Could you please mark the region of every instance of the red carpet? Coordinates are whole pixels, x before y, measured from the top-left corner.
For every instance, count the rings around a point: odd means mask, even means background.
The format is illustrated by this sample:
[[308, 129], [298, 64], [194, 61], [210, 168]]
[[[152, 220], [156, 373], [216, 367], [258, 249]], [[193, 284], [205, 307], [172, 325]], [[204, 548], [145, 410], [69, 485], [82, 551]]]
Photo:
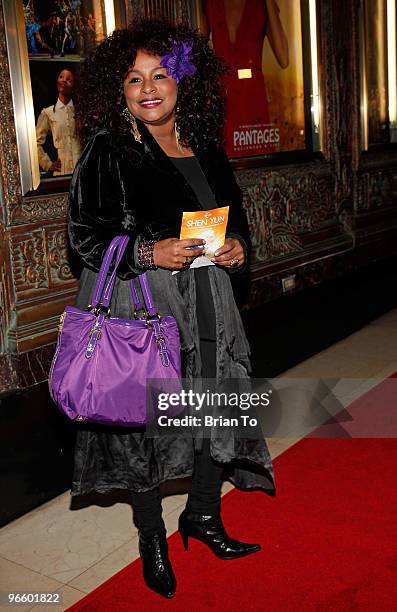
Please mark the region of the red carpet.
[[350, 404], [347, 410], [342, 411], [327, 423], [315, 429], [310, 435], [311, 437], [326, 438], [350, 437], [357, 438], [397, 438], [397, 372], [395, 374], [374, 387]]
[[397, 441], [378, 439], [304, 439], [275, 460], [278, 491], [275, 500], [259, 492], [244, 493], [234, 490], [223, 498], [223, 518], [232, 536], [262, 543], [264, 549], [260, 553], [234, 561], [220, 561], [199, 542], [191, 541], [188, 552], [184, 552], [178, 533], [169, 538], [170, 554], [178, 582], [177, 595], [171, 600], [166, 600], [148, 590], [142, 581], [140, 559], [125, 568], [69, 609], [75, 611], [104, 611], [109, 612], [161, 610], [184, 611], [212, 610], [222, 612], [233, 612], [237, 610], [302, 611], [391, 611], [397, 609], [397, 554], [396, 545], [397, 523]]

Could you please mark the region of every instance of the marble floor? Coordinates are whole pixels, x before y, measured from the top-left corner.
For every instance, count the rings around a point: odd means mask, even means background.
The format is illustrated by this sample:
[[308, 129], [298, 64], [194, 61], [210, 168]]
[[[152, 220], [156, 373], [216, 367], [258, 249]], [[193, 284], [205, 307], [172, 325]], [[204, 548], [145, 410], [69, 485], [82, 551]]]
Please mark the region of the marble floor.
[[[69, 493], [65, 493], [6, 526], [0, 530], [0, 593], [13, 592], [60, 592], [63, 598], [62, 606], [37, 604], [18, 605], [17, 610], [44, 609], [64, 610], [125, 566], [138, 556], [137, 533], [131, 522], [131, 509], [128, 504], [119, 502], [106, 506], [93, 505], [71, 510]], [[355, 333], [281, 375], [292, 378], [301, 377], [343, 378], [348, 380], [348, 384], [341, 382], [338, 399], [347, 404], [383, 379], [397, 370], [397, 310], [393, 310]], [[186, 494], [175, 494], [165, 498], [163, 503], [166, 526], [169, 534], [176, 530], [178, 517], [185, 503]], [[299, 438], [270, 438], [269, 445], [273, 457], [280, 455]], [[223, 493], [233, 488], [226, 482]], [[10, 610], [10, 606], [0, 605], [0, 610]]]

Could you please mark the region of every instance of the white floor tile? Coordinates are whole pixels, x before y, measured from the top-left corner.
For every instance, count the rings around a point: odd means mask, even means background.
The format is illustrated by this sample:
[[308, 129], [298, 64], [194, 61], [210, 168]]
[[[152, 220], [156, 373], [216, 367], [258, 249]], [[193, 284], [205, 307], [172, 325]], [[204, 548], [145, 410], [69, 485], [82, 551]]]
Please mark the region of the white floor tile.
[[32, 605], [33, 604], [21, 605], [13, 607], [1, 605], [0, 610], [5, 612], [9, 612], [13, 609], [24, 612], [31, 609], [49, 609], [64, 610], [84, 596], [84, 592], [66, 586], [60, 582], [27, 568], [6, 559], [0, 557], [0, 591], [3, 593], [9, 592], [28, 593], [60, 593], [63, 601], [61, 605], [52, 604], [47, 606], [42, 604]]
[[105, 557], [100, 561], [79, 575], [69, 582], [69, 586], [84, 592], [89, 593], [116, 573], [125, 567], [134, 560], [139, 557], [138, 542], [138, 538], [135, 537], [121, 546], [110, 554]]
[[388, 328], [397, 331], [397, 308], [371, 322], [370, 325], [371, 326]]
[[130, 539], [132, 534], [132, 516], [131, 507], [126, 504], [119, 504], [109, 507], [92, 506], [77, 510], [71, 511], [64, 495], [44, 507], [41, 513], [38, 509], [15, 521], [0, 531], [0, 556], [15, 562], [61, 582], [66, 583]]
[[75, 588], [73, 588], [67, 585], [62, 585], [59, 589], [62, 599], [62, 604], [59, 605], [55, 604], [47, 604], [47, 605], [40, 603], [36, 604], [31, 610], [37, 612], [46, 611], [51, 612], [52, 609], [58, 612], [62, 612], [66, 610], [75, 603], [84, 597], [86, 593]]

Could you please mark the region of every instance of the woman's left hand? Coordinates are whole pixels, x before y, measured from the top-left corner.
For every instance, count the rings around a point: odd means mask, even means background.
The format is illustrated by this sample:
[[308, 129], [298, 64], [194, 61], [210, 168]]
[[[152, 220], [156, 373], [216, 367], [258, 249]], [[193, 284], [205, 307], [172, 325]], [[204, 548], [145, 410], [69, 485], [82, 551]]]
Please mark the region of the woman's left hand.
[[229, 268], [235, 269], [241, 267], [244, 263], [245, 258], [244, 255], [244, 250], [239, 240], [232, 238], [226, 238], [224, 245], [216, 251], [215, 256], [211, 261], [217, 265], [224, 267]]

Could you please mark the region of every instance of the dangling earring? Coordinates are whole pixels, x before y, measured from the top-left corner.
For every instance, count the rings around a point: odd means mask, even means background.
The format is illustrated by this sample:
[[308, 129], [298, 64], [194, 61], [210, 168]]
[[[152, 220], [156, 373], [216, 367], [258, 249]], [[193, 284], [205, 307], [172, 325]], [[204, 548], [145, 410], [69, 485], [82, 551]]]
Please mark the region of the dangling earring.
[[[174, 127], [176, 143], [177, 149], [182, 153], [184, 152], [180, 142], [180, 132], [177, 123], [177, 122], [175, 119]], [[179, 109], [178, 105], [175, 112], [177, 116], [178, 115]]]
[[175, 121], [174, 127], [176, 143], [177, 149], [182, 153], [184, 152], [180, 142], [180, 132], [176, 122]]
[[135, 117], [134, 117], [127, 107], [122, 111], [122, 115], [128, 122], [130, 124], [132, 133], [136, 142], [142, 143], [142, 138], [137, 125]]

